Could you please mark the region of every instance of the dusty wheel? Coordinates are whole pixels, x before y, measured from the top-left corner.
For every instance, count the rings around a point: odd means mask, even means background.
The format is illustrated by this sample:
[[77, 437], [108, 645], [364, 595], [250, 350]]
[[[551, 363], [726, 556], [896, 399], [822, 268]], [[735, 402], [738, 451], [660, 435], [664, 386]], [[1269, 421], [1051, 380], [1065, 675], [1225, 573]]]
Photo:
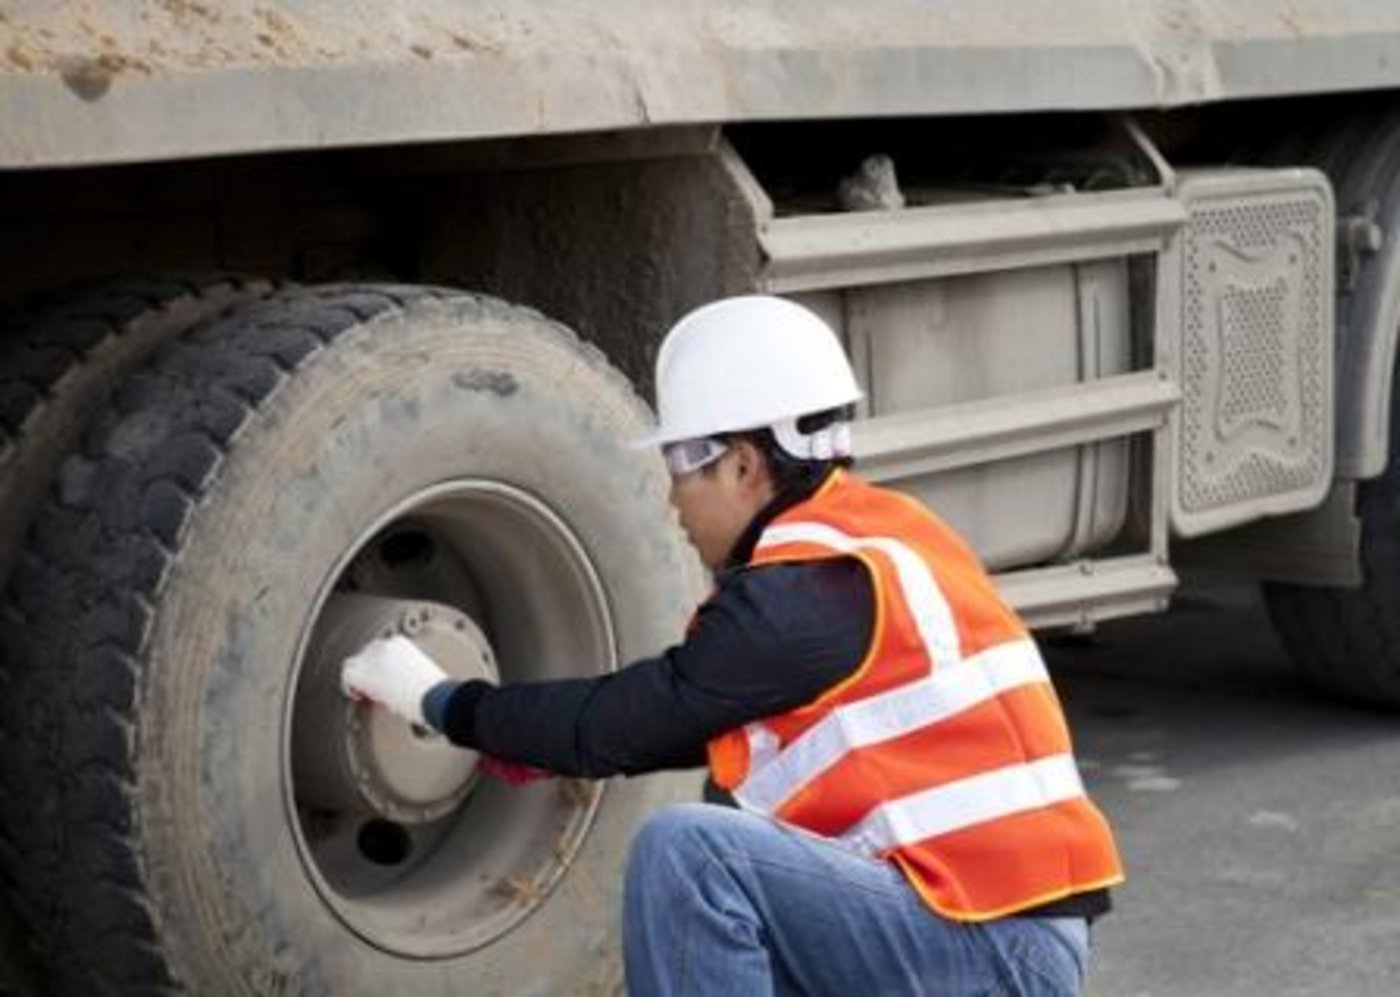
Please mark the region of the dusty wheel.
[[[220, 276], [193, 276], [185, 278], [115, 278], [62, 289], [0, 322], [0, 583], [7, 577], [28, 525], [39, 507], [61, 460], [76, 446], [82, 430], [95, 408], [155, 349], [198, 322], [238, 302], [262, 296], [270, 290], [267, 282]], [[25, 937], [6, 910], [0, 911], [0, 992], [26, 993], [34, 986]], [[7, 725], [0, 728], [0, 811], [10, 810], [8, 783], [27, 762], [23, 746], [14, 743]], [[10, 678], [4, 661], [0, 661], [0, 701], [10, 697]], [[0, 881], [0, 908], [14, 891]], [[11, 865], [0, 859], [0, 876]], [[0, 836], [0, 856], [7, 842]]]
[[1381, 477], [1360, 484], [1357, 509], [1362, 525], [1361, 553], [1364, 580], [1360, 589], [1269, 583], [1263, 586], [1265, 601], [1272, 623], [1298, 667], [1321, 689], [1331, 695], [1357, 704], [1400, 709], [1400, 404], [1392, 403], [1390, 435], [1391, 449], [1388, 467]]
[[343, 647], [385, 629], [411, 629], [469, 668], [511, 679], [571, 675], [614, 665], [673, 640], [697, 592], [698, 570], [666, 507], [659, 464], [622, 446], [641, 426], [643, 407], [597, 354], [539, 315], [473, 296], [399, 288], [347, 288], [292, 292], [248, 306], [187, 336], [128, 386], [97, 424], [84, 454], [64, 464], [59, 499], [45, 510], [17, 576], [28, 623], [22, 651], [37, 663], [16, 720], [52, 761], [25, 785], [19, 811], [64, 830], [20, 854], [21, 890], [50, 950], [59, 991], [234, 993], [560, 993], [615, 985], [618, 876], [633, 825], [658, 803], [695, 791], [690, 775], [587, 785], [558, 780], [513, 790], [473, 772], [473, 759], [342, 700], [334, 686]]
[[[1373, 391], [1390, 392], [1388, 465], [1382, 475], [1358, 484], [1356, 512], [1362, 524], [1361, 553], [1363, 584], [1357, 589], [1270, 583], [1263, 587], [1265, 602], [1277, 633], [1300, 668], [1323, 692], [1354, 703], [1391, 709], [1400, 708], [1400, 391], [1394, 368], [1389, 385], [1365, 384], [1368, 369], [1379, 366], [1374, 356], [1341, 356], [1338, 406], [1361, 401], [1369, 407]], [[1343, 299], [1348, 324], [1362, 328], [1374, 318], [1392, 326], [1400, 316], [1400, 252], [1392, 235], [1400, 218], [1400, 117], [1389, 107], [1377, 107], [1331, 122], [1318, 134], [1300, 133], [1300, 149], [1286, 151], [1296, 163], [1300, 152], [1323, 168], [1333, 180], [1339, 210], [1372, 216], [1385, 234], [1381, 250], [1372, 256], [1342, 257], [1352, 283]], [[1339, 410], [1342, 425], [1352, 421]]]
[[0, 328], [0, 581], [5, 578], [25, 531], [60, 462], [74, 447], [91, 412], [156, 348], [196, 323], [237, 302], [267, 294], [266, 282], [227, 277], [193, 277], [185, 279], [125, 278], [104, 281], [54, 294], [49, 301], [7, 318]]

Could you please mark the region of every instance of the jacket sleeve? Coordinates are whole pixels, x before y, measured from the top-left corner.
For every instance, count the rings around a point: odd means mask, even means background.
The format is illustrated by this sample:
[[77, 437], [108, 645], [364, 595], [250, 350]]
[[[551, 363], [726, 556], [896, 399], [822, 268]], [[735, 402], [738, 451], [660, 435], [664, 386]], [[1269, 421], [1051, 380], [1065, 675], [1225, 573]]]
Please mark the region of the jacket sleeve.
[[696, 766], [704, 763], [706, 743], [716, 735], [758, 718], [777, 714], [805, 704], [856, 670], [870, 645], [874, 621], [874, 591], [866, 569], [853, 558], [742, 569], [722, 577], [716, 592], [701, 608], [685, 642], [612, 673], [589, 678], [495, 686], [478, 681], [455, 688], [439, 708], [444, 733], [454, 742], [502, 759], [529, 764], [566, 776], [599, 777]]

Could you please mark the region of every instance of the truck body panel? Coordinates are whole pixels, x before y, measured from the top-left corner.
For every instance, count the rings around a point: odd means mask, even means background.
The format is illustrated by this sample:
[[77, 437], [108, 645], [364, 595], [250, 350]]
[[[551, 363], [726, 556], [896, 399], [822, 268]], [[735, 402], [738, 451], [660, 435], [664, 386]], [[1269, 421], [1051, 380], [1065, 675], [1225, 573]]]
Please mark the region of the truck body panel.
[[43, 0], [12, 0], [0, 7], [0, 168], [144, 161], [258, 151], [415, 143], [718, 122], [1178, 107], [1207, 102], [1385, 88], [1400, 85], [1400, 7], [1382, 0], [1071, 0], [1033, 4], [1007, 0], [960, 3], [883, 0], [848, 5], [734, 0], [584, 3], [555, 0], [401, 0], [391, 3], [152, 0], [52, 4]]

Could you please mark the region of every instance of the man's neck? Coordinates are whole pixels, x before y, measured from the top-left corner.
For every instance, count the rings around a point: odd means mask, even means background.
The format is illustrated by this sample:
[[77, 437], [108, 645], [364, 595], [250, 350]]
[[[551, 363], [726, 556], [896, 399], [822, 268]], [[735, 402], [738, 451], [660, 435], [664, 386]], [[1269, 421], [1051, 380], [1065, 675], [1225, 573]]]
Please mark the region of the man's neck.
[[780, 490], [756, 513], [735, 544], [725, 563], [725, 569], [730, 570], [748, 564], [753, 555], [754, 549], [762, 533], [772, 521], [792, 507], [808, 499], [820, 489], [836, 470], [833, 468], [826, 473]]

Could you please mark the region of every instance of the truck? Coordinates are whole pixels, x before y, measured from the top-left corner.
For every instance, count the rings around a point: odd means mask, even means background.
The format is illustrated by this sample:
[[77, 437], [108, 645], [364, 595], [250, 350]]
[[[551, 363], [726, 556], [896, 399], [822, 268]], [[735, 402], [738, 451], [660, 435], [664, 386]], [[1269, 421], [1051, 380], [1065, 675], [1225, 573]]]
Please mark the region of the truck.
[[371, 637], [407, 633], [464, 677], [530, 682], [613, 670], [676, 641], [706, 582], [669, 509], [661, 460], [627, 446], [649, 423], [650, 366], [666, 326], [699, 302], [753, 291], [792, 297], [825, 317], [848, 350], [865, 392], [854, 429], [858, 472], [928, 501], [969, 538], [1031, 626], [1088, 631], [1100, 620], [1167, 609], [1179, 570], [1208, 563], [1260, 582], [1274, 622], [1300, 666], [1327, 692], [1382, 708], [1400, 705], [1400, 469], [1394, 379], [1400, 288], [1400, 6], [1386, 0], [809, 0], [382, 0], [5, 0], [0, 6], [0, 574], [6, 581], [0, 644], [0, 946], [10, 991], [63, 994], [598, 993], [619, 988], [617, 895], [630, 832], [655, 806], [698, 793], [693, 773], [510, 786], [478, 771], [478, 758], [345, 699], [337, 664]]

